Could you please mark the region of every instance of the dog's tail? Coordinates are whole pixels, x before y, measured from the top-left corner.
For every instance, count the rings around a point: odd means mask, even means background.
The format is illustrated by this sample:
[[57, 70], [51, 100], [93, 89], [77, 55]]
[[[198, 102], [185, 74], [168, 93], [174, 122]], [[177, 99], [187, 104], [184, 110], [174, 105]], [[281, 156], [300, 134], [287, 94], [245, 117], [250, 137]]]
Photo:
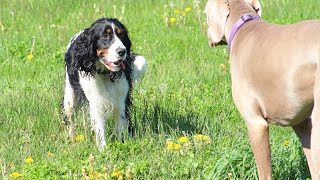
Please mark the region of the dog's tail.
[[146, 59], [142, 56], [138, 55], [134, 55], [133, 58], [133, 82], [136, 83], [141, 79], [142, 79], [146, 71], [146, 68], [147, 64]]

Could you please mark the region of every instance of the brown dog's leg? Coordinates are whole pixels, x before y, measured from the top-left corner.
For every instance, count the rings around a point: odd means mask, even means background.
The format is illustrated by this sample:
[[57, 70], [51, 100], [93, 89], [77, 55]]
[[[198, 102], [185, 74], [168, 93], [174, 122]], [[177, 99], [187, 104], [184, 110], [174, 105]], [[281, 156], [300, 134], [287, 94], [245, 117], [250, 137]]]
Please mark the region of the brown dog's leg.
[[259, 179], [262, 180], [270, 180], [272, 179], [271, 158], [270, 152], [269, 135], [269, 129], [268, 124], [265, 119], [261, 117], [257, 117], [249, 120], [246, 120], [246, 124], [247, 124], [250, 142], [256, 161], [257, 166], [258, 170]]
[[304, 153], [307, 159], [309, 168], [311, 172], [311, 174], [313, 173], [312, 170], [313, 165], [312, 164], [310, 141], [311, 139], [311, 131], [312, 127], [311, 118], [308, 118], [308, 119], [301, 123], [297, 125], [292, 127], [295, 132], [299, 138], [301, 143], [302, 144]]
[[320, 67], [318, 66], [317, 68], [315, 81], [314, 90], [314, 106], [311, 117], [312, 128], [311, 131], [311, 149], [312, 165], [311, 169], [312, 177], [313, 180], [320, 180]]
[[310, 167], [313, 180], [320, 180], [320, 108], [319, 110], [320, 107], [315, 104], [314, 109], [312, 113], [312, 117], [311, 119], [312, 123], [311, 138], [311, 148], [312, 166]]

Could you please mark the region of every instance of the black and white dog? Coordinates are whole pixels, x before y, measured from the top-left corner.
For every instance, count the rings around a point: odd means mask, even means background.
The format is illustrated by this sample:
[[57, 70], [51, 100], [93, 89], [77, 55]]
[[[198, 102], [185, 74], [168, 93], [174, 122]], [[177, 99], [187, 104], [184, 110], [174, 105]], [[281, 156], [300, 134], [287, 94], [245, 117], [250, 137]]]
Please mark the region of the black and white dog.
[[96, 135], [96, 144], [101, 151], [106, 146], [105, 121], [112, 112], [115, 123], [115, 129], [118, 135], [122, 135], [123, 130], [128, 129], [131, 135], [133, 130], [130, 121], [130, 116], [129, 112], [132, 102], [131, 95], [134, 83], [144, 74], [146, 67], [146, 59], [142, 56], [136, 55], [131, 53], [131, 42], [129, 38], [127, 29], [119, 20], [111, 18], [104, 18], [96, 21], [88, 28], [85, 29], [74, 36], [69, 43], [65, 56], [66, 80], [63, 107], [66, 118], [69, 127], [69, 133], [73, 133], [73, 128], [72, 117], [76, 108], [88, 101], [90, 113], [91, 123]]

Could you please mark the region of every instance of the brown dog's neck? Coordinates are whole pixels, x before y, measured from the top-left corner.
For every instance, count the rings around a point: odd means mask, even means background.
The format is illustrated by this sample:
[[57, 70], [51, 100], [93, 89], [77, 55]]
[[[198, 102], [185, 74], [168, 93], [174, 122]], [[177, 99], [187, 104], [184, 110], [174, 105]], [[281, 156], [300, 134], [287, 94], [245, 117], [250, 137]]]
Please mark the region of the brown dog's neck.
[[236, 22], [240, 19], [242, 15], [247, 14], [256, 15], [258, 16], [257, 12], [254, 9], [254, 8], [249, 5], [246, 1], [242, 0], [229, 0], [229, 15], [227, 19], [225, 29], [225, 33], [226, 41], [228, 42], [230, 37], [229, 37], [233, 27]]

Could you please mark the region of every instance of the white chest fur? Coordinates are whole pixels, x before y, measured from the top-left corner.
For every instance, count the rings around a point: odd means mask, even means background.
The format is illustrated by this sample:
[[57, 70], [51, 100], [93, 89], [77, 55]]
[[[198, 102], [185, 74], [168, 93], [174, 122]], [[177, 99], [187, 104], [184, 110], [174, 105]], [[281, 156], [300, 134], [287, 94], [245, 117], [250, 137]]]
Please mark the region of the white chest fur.
[[82, 87], [85, 94], [89, 102], [95, 102], [96, 105], [98, 105], [105, 110], [109, 109], [110, 110], [114, 109], [112, 108], [118, 107], [124, 105], [127, 95], [129, 88], [129, 86], [127, 81], [124, 77], [113, 82], [111, 82], [109, 76], [97, 74], [95, 77], [91, 77], [85, 76], [81, 73], [79, 73], [81, 87]]

